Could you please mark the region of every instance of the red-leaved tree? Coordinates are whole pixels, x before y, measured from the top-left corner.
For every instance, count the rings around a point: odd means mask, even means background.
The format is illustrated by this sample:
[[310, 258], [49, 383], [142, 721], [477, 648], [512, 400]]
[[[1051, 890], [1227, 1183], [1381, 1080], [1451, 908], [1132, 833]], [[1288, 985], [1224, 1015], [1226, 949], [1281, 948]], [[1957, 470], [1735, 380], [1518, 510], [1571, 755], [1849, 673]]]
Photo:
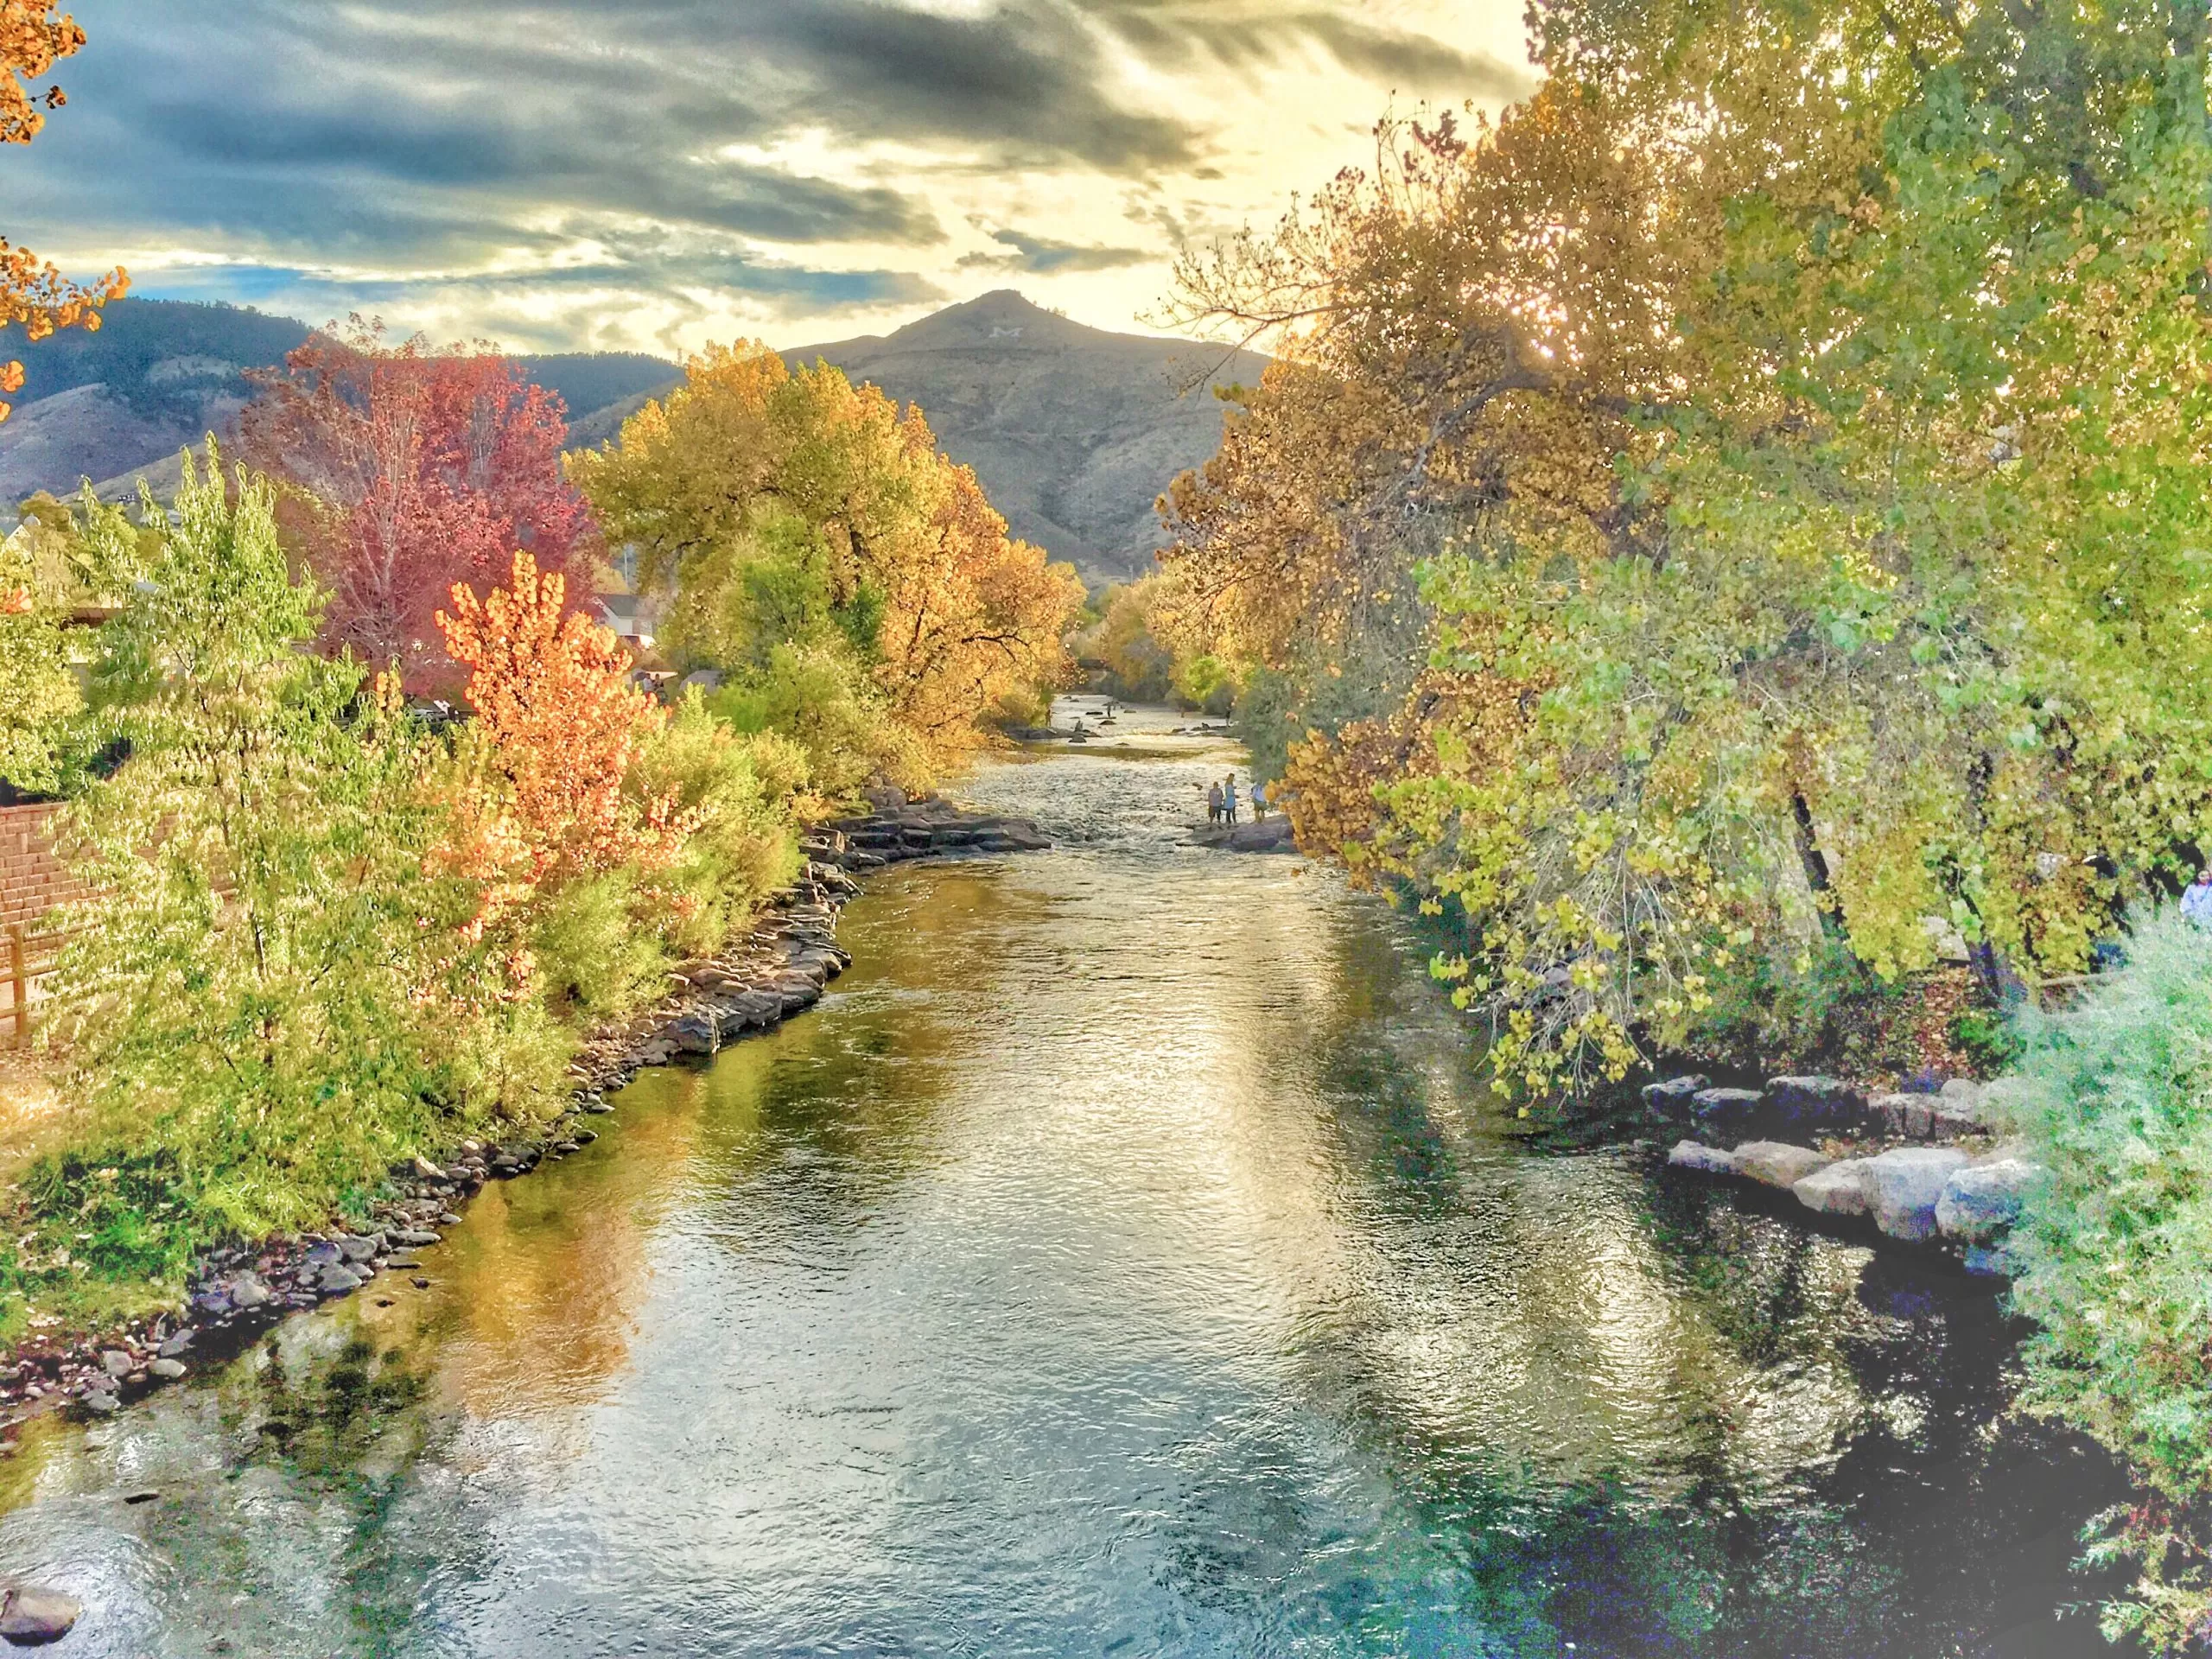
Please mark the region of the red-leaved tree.
[[[559, 458], [568, 434], [560, 397], [525, 380], [512, 361], [486, 348], [432, 352], [419, 336], [393, 347], [358, 319], [346, 333], [320, 332], [289, 356], [283, 367], [257, 374], [257, 395], [240, 421], [244, 459], [290, 485], [287, 526], [332, 597], [323, 620], [326, 649], [349, 649], [378, 667], [396, 664], [410, 691], [452, 691], [460, 679], [433, 619], [456, 583], [482, 592], [503, 578], [512, 553], [525, 550], [541, 570], [587, 577], [595, 537], [585, 503], [563, 479]], [[566, 583], [579, 605], [590, 589], [586, 579]]]

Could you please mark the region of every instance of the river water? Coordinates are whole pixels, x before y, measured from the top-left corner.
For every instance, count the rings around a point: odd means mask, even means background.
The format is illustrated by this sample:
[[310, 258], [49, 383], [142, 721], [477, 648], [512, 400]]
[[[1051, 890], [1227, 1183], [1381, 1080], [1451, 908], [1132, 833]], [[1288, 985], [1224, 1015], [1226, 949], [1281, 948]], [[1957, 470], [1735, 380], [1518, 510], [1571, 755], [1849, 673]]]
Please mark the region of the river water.
[[2070, 1656], [2099, 1653], [2073, 1534], [2115, 1491], [2101, 1460], [2006, 1417], [2014, 1338], [1993, 1291], [1918, 1255], [1814, 1232], [1781, 1209], [1664, 1175], [1644, 1151], [1533, 1147], [1486, 1095], [1468, 1031], [1422, 970], [1426, 947], [1404, 918], [1301, 861], [1189, 847], [1202, 786], [1239, 754], [1141, 734], [1138, 744], [991, 766], [962, 792], [1037, 817], [1061, 843], [1049, 854], [893, 871], [846, 913], [856, 965], [816, 1011], [701, 1068], [645, 1075], [583, 1154], [487, 1192], [421, 1268], [284, 1326], [245, 1355], [103, 1425], [40, 1424], [0, 1469], [0, 1567], [79, 1594], [88, 1612], [55, 1656]]

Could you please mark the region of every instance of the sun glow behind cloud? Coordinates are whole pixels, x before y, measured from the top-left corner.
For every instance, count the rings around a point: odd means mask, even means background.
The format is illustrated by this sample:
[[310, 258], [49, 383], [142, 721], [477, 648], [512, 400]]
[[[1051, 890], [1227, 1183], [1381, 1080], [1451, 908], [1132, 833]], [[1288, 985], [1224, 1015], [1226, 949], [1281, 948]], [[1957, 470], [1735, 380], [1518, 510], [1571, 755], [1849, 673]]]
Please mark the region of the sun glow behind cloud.
[[1281, 213], [1291, 197], [1371, 155], [1369, 130], [1387, 107], [1499, 105], [1528, 85], [1516, 0], [646, 0], [612, 9], [595, 0], [242, 1], [216, 15], [188, 0], [78, 0], [91, 44], [63, 69], [72, 101], [32, 149], [6, 157], [5, 232], [77, 271], [128, 263], [142, 295], [232, 300], [317, 321], [357, 310], [442, 338], [489, 338], [518, 348], [682, 350], [746, 334], [788, 344], [879, 330], [989, 288], [1014, 287], [1088, 323], [1128, 329], [1162, 297], [1179, 248]]

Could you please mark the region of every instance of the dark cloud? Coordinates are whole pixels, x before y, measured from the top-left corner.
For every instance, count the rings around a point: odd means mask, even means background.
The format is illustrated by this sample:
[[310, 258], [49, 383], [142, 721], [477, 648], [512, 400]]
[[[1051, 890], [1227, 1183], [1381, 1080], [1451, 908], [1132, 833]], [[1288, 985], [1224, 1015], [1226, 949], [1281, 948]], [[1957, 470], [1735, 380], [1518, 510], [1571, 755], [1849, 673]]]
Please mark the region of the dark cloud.
[[[1140, 106], [1122, 87], [1126, 60], [1251, 67], [1318, 48], [1360, 74], [1411, 90], [1496, 96], [1513, 78], [1491, 60], [1328, 9], [1351, 0], [987, 0], [962, 10], [902, 0], [72, 0], [91, 43], [60, 68], [72, 103], [33, 149], [2, 158], [7, 232], [28, 243], [95, 248], [188, 245], [240, 263], [157, 275], [168, 290], [355, 294], [453, 293], [477, 283], [580, 291], [595, 283], [682, 308], [690, 289], [719, 285], [771, 304], [884, 305], [936, 294], [911, 272], [833, 270], [841, 246], [893, 265], [948, 241], [940, 207], [925, 194], [931, 166], [987, 179], [1081, 172], [1143, 188], [1161, 179], [1217, 180], [1217, 134], [1209, 105]], [[1015, 226], [961, 264], [1052, 276], [1139, 265], [1162, 251], [1054, 240]], [[767, 162], [804, 137], [838, 158], [888, 143], [925, 160], [875, 175], [839, 166], [833, 180]]]
[[1027, 235], [1018, 231], [1001, 229], [990, 232], [992, 239], [1007, 251], [1002, 253], [976, 252], [963, 256], [958, 263], [962, 268], [1016, 270], [1039, 275], [1116, 269], [1145, 264], [1157, 256], [1143, 249], [1073, 244]]

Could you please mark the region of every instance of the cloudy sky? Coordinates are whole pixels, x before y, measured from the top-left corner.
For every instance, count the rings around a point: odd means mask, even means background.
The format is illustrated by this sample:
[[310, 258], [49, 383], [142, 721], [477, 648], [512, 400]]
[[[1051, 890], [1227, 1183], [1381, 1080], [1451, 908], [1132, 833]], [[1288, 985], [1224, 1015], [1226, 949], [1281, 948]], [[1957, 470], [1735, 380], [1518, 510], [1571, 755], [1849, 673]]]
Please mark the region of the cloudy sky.
[[317, 322], [358, 309], [442, 338], [485, 337], [516, 348], [682, 350], [743, 334], [785, 346], [877, 331], [992, 288], [1013, 287], [1096, 326], [1128, 329], [1159, 302], [1177, 248], [1279, 213], [1291, 194], [1371, 154], [1369, 130], [1385, 108], [1503, 104], [1526, 86], [1519, 0], [69, 0], [91, 42], [59, 75], [71, 99], [33, 147], [0, 154], [0, 232], [82, 275], [120, 259], [145, 296], [234, 300]]

